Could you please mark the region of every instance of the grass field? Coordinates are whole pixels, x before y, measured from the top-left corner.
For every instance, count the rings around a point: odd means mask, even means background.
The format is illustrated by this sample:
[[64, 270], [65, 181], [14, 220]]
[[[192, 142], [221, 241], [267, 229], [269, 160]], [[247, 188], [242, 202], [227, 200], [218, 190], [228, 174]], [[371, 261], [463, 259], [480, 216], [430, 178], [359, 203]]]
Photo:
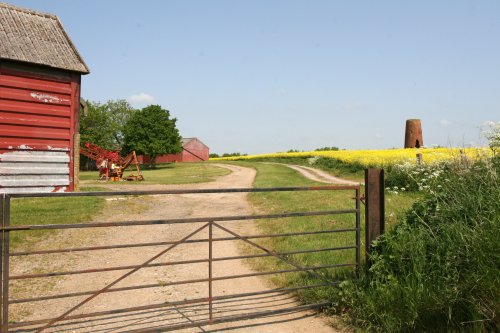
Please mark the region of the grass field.
[[[19, 225], [36, 224], [38, 225], [76, 223], [88, 221], [102, 210], [104, 206], [104, 199], [99, 197], [68, 197], [64, 198], [16, 198], [12, 199], [11, 208], [11, 225]], [[11, 232], [10, 240], [11, 246], [15, 249], [21, 246], [25, 248], [42, 239], [52, 232], [52, 230], [44, 230], [42, 231], [33, 231]]]
[[[207, 182], [215, 180], [216, 178], [230, 173], [230, 171], [224, 168], [218, 167], [210, 163], [171, 163], [167, 164], [160, 164], [154, 169], [149, 169], [143, 168], [141, 171], [146, 181], [136, 182], [116, 182], [116, 184], [183, 184]], [[103, 181], [98, 180], [98, 171], [86, 171], [84, 172], [80, 172], [80, 180], [84, 181], [83, 185], [88, 186], [85, 184], [102, 184]], [[131, 169], [124, 175], [127, 175], [136, 171]]]
[[[249, 196], [251, 202], [259, 213], [275, 213], [305, 211], [339, 209], [354, 209], [354, 190], [344, 191], [281, 192], [271, 193], [254, 193]], [[322, 217], [305, 217], [274, 220], [261, 220], [257, 222], [261, 233], [283, 233], [351, 228], [355, 227], [355, 214]], [[355, 245], [355, 232], [350, 232], [276, 238], [260, 241], [259, 243], [278, 252], [285, 252], [298, 250], [339, 247]], [[306, 179], [290, 168], [281, 165], [249, 162], [235, 162], [239, 165], [255, 168], [258, 172], [253, 187], [310, 186], [326, 185]], [[298, 264], [304, 266], [328, 265], [346, 263], [355, 263], [355, 249], [337, 251], [329, 251], [305, 254], [293, 255], [292, 259]], [[388, 194], [386, 209], [388, 229], [395, 224], [398, 219], [417, 198], [415, 194], [396, 195]], [[278, 286], [295, 286], [322, 283], [318, 278], [310, 276], [306, 273], [279, 274], [271, 280]], [[329, 294], [334, 292], [334, 288], [320, 288], [301, 291], [299, 296], [303, 302], [316, 302], [330, 298]], [[266, 271], [284, 269], [291, 267], [279, 260], [268, 258], [250, 262], [256, 269]], [[320, 272], [330, 280], [340, 280], [347, 276], [353, 276], [354, 267], [347, 268], [324, 269]], [[362, 231], [361, 238], [363, 251], [364, 245], [364, 235], [363, 231], [364, 213], [362, 206], [361, 223]], [[364, 258], [364, 251], [360, 257]]]

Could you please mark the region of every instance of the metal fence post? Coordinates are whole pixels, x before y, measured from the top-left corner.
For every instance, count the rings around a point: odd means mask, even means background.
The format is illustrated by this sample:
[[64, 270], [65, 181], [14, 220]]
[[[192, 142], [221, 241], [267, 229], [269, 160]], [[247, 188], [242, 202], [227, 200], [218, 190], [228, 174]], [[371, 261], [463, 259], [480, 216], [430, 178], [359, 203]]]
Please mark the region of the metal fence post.
[[213, 221], [209, 221], [208, 229], [209, 237], [209, 254], [208, 252], [209, 257], [208, 260], [209, 268], [208, 272], [209, 276], [208, 280], [209, 288], [208, 293], [209, 291], [209, 322], [212, 322], [213, 318], [213, 296], [212, 292], [213, 284], [213, 274], [212, 270], [213, 252]]
[[356, 211], [356, 225], [355, 223], [356, 231], [356, 254], [355, 252], [356, 260], [356, 274], [359, 274], [360, 262], [360, 249], [361, 251], [360, 244], [360, 232], [361, 234], [360, 225], [360, 202], [361, 204], [360, 190], [358, 187], [355, 191], [356, 199], [356, 205], [355, 203]]
[[370, 266], [370, 258], [372, 243], [378, 236], [384, 233], [385, 225], [385, 205], [384, 192], [385, 188], [384, 179], [384, 170], [371, 168], [369, 169], [365, 169], [365, 217], [365, 238], [366, 260], [367, 266]]
[[[9, 231], [2, 231], [2, 259], [3, 264], [2, 271], [2, 318], [2, 328], [1, 332], [8, 333], [9, 313], [8, 305], [9, 295]], [[2, 222], [3, 227], [8, 227], [10, 224], [10, 203], [11, 199], [8, 195], [4, 194], [3, 203], [3, 215]]]
[[[0, 323], [3, 323], [3, 269], [3, 251], [4, 235], [4, 231], [2, 230], [0, 234]], [[0, 224], [3, 228], [4, 226], [4, 209], [5, 193], [3, 193], [0, 198]], [[3, 333], [3, 328], [2, 331]]]

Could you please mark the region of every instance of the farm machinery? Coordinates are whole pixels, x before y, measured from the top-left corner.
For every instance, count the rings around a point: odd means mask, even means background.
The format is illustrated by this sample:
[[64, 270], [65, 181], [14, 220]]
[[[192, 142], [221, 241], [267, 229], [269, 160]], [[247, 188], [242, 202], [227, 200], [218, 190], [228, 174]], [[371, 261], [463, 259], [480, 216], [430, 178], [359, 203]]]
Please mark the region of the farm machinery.
[[[135, 151], [133, 151], [123, 158], [118, 151], [110, 151], [89, 142], [85, 143], [85, 145], [80, 147], [80, 153], [85, 156], [97, 162], [96, 165], [99, 170], [99, 178], [103, 180], [113, 180], [115, 181], [126, 180], [130, 181], [135, 180], [143, 181], [144, 179], [140, 170], [138, 160]], [[137, 174], [132, 174], [128, 176], [124, 177], [124, 172], [131, 164], [135, 164]]]

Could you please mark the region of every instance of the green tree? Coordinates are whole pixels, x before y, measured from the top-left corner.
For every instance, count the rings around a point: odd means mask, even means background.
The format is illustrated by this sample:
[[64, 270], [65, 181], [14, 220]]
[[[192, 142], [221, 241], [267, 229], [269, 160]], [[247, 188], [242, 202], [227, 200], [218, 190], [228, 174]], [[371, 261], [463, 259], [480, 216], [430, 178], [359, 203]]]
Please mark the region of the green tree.
[[111, 100], [104, 104], [106, 111], [109, 115], [110, 127], [111, 132], [114, 139], [115, 146], [120, 148], [123, 146], [123, 142], [124, 134], [123, 136], [124, 127], [131, 115], [136, 111], [126, 100], [121, 99], [119, 100]]
[[151, 165], [154, 165], [158, 155], [174, 153], [178, 153], [182, 151], [182, 147], [181, 138], [176, 127], [177, 118], [171, 118], [168, 110], [163, 109], [158, 105], [151, 105], [133, 113], [128, 120], [124, 127], [123, 150], [127, 153], [134, 150], [139, 154], [149, 155], [151, 159]]
[[337, 151], [340, 149], [337, 147], [333, 146], [331, 147], [323, 147], [315, 149], [315, 151]]
[[79, 131], [81, 135], [81, 140], [82, 144], [86, 142], [91, 142], [106, 149], [121, 149], [123, 144], [123, 130], [126, 123], [130, 117], [136, 110], [125, 100], [110, 100], [104, 104], [98, 102], [86, 101], [88, 108], [88, 112], [85, 116], [82, 111], [80, 115], [80, 127]]
[[86, 101], [88, 114], [84, 115], [82, 111], [80, 115], [79, 132], [81, 136], [80, 140], [83, 145], [86, 142], [91, 142], [104, 148], [108, 149], [112, 149], [116, 148], [111, 125], [110, 115], [105, 105], [103, 105], [97, 102]]
[[[83, 145], [87, 142], [90, 142], [100, 146], [106, 149], [114, 149], [116, 148], [111, 126], [110, 115], [105, 106], [97, 102], [86, 101], [87, 107], [87, 114], [80, 113], [79, 132], [81, 145]], [[95, 162], [83, 155], [80, 156], [80, 168], [84, 170], [95, 170]]]

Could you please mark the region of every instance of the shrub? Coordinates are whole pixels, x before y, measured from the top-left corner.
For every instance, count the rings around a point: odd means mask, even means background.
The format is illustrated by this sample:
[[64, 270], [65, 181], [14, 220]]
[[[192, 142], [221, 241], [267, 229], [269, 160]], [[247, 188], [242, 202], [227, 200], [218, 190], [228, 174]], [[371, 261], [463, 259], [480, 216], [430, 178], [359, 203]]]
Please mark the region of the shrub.
[[315, 149], [314, 151], [338, 151], [339, 149], [338, 147], [334, 146], [330, 147], [323, 147]]
[[449, 169], [453, 162], [443, 161], [438, 163], [417, 165], [407, 162], [401, 164], [397, 164], [386, 168], [386, 186], [389, 188], [403, 188], [407, 191], [425, 191], [439, 184], [443, 179], [444, 172]]
[[500, 254], [498, 250], [500, 231], [500, 183], [499, 178], [500, 158], [477, 162], [467, 168], [457, 164], [448, 166], [440, 177], [440, 181], [430, 186], [423, 199], [417, 202], [408, 213], [406, 219], [376, 241], [372, 260], [373, 264], [368, 272], [362, 274], [358, 280], [343, 283], [338, 298], [334, 300], [337, 310], [347, 314], [357, 324], [372, 330], [388, 332], [415, 331], [465, 331], [469, 332], [498, 331], [500, 323], [498, 316], [500, 305]]

